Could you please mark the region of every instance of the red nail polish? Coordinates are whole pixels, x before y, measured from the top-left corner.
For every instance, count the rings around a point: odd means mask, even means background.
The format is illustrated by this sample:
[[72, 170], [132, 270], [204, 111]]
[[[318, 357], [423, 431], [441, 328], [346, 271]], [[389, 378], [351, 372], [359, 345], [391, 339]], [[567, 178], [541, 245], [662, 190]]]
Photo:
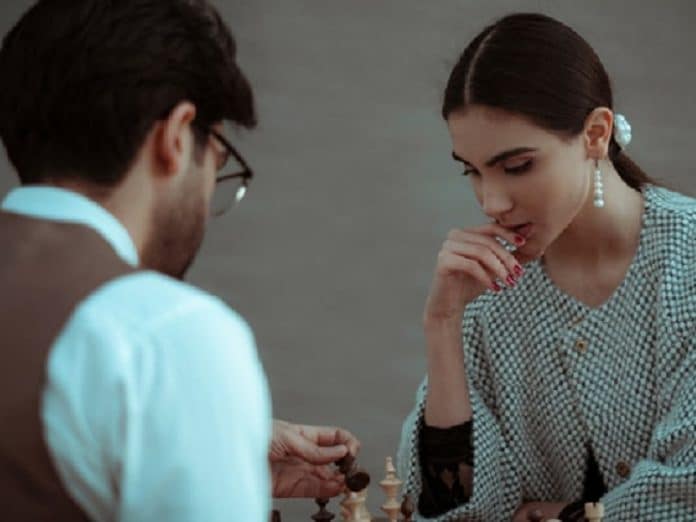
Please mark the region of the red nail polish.
[[510, 286], [514, 287], [516, 284], [516, 282], [512, 276], [508, 276], [506, 279], [506, 283]]
[[514, 268], [514, 272], [516, 276], [521, 276], [524, 272], [523, 268], [519, 265], [516, 265]]
[[493, 283], [493, 291], [497, 293], [501, 291], [502, 290], [500, 286], [496, 283]]

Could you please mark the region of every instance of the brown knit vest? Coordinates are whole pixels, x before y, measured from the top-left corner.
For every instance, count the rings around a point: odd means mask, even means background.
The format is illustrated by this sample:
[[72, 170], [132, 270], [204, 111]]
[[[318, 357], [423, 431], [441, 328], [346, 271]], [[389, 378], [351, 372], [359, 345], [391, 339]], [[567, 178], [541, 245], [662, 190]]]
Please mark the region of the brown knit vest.
[[51, 460], [43, 434], [41, 415], [41, 397], [45, 382], [48, 355], [51, 347], [79, 303], [106, 282], [135, 271], [118, 257], [111, 246], [93, 230], [84, 226], [35, 219], [0, 211], [0, 519], [11, 521], [59, 521], [86, 520], [87, 516], [68, 495]]

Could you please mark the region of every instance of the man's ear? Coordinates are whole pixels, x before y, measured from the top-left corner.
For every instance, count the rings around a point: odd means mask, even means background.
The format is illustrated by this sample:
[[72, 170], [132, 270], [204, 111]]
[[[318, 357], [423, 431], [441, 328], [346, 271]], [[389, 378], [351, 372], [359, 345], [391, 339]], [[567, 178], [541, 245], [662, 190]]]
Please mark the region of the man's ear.
[[614, 114], [609, 108], [603, 107], [598, 107], [591, 112], [586, 119], [583, 131], [583, 136], [586, 148], [588, 158], [591, 158], [600, 160], [606, 158], [613, 131]]
[[191, 124], [196, 116], [196, 106], [187, 101], [182, 101], [174, 107], [166, 118], [157, 122], [153, 138], [154, 158], [158, 166], [157, 171], [160, 176], [173, 176], [185, 168], [191, 160], [195, 145], [195, 140]]

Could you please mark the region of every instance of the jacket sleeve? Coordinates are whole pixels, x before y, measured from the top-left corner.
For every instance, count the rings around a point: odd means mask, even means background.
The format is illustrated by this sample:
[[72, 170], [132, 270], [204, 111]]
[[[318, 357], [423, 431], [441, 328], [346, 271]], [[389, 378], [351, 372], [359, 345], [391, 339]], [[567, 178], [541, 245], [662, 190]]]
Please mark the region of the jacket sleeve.
[[[519, 475], [510, 451], [503, 439], [496, 415], [494, 389], [489, 376], [480, 325], [474, 314], [466, 312], [463, 323], [465, 359], [473, 413], [472, 431], [473, 447], [473, 489], [469, 498], [456, 507], [433, 518], [426, 518], [419, 508], [419, 519], [443, 521], [458, 520], [510, 520], [521, 502]], [[427, 394], [427, 378], [417, 392], [416, 406], [407, 418], [403, 426], [398, 458], [400, 474], [405, 480], [405, 489], [414, 500], [420, 498], [423, 488], [423, 473], [419, 451], [421, 447], [420, 437], [424, 422], [425, 401]]]

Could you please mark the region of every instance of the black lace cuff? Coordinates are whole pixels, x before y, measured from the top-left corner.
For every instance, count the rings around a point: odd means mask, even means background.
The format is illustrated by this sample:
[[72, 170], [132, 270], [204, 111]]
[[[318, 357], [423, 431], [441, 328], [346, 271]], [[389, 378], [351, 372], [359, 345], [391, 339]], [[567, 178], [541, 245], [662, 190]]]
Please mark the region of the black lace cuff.
[[471, 496], [473, 485], [473, 459], [472, 420], [459, 425], [443, 429], [425, 425], [421, 428], [420, 435], [419, 455], [422, 472], [422, 490], [418, 502], [419, 512], [426, 517], [434, 517], [451, 510], [467, 502]]
[[567, 505], [559, 514], [558, 518], [563, 522], [585, 522], [584, 513], [584, 500], [580, 500]]

